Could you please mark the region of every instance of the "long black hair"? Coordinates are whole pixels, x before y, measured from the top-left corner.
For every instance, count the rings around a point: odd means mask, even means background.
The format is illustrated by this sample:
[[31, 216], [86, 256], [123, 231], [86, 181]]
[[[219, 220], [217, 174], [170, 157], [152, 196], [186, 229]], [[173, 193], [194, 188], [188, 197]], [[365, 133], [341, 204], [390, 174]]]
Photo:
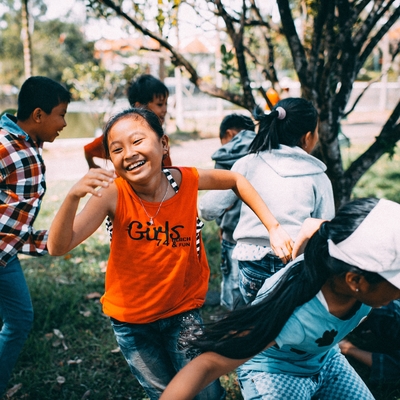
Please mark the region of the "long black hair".
[[355, 200], [342, 207], [332, 221], [323, 223], [319, 230], [312, 237], [305, 248], [304, 261], [297, 261], [286, 271], [278, 282], [270, 289], [259, 303], [231, 312], [223, 319], [217, 323], [208, 325], [203, 332], [199, 330], [192, 344], [202, 351], [212, 351], [233, 359], [241, 359], [254, 356], [261, 351], [278, 336], [283, 327], [296, 308], [309, 301], [318, 293], [325, 282], [334, 275], [339, 276], [351, 271], [363, 275], [368, 282], [375, 283], [382, 281], [382, 277], [378, 274], [361, 270], [331, 257], [328, 251], [328, 238], [335, 243], [339, 243], [351, 235], [375, 206], [379, 200], [370, 198]]
[[[300, 140], [306, 133], [315, 131], [318, 121], [318, 112], [311, 102], [301, 98], [288, 98], [280, 101], [275, 105], [269, 114], [265, 114], [261, 109], [257, 108], [253, 114], [254, 118], [260, 122], [258, 132], [255, 138], [249, 148], [249, 153], [256, 153], [267, 150], [277, 149], [282, 145], [286, 145], [292, 147], [300, 145]], [[277, 110], [280, 106], [284, 111], [284, 115]]]
[[145, 120], [150, 127], [156, 134], [160, 138], [164, 137], [164, 132], [159, 119], [156, 114], [149, 110], [142, 108], [129, 108], [118, 113], [110, 118], [106, 124], [103, 130], [103, 145], [106, 157], [106, 158], [110, 158], [110, 153], [108, 143], [108, 139], [109, 133], [112, 127], [119, 121], [125, 118], [130, 118], [139, 120], [141, 118]]

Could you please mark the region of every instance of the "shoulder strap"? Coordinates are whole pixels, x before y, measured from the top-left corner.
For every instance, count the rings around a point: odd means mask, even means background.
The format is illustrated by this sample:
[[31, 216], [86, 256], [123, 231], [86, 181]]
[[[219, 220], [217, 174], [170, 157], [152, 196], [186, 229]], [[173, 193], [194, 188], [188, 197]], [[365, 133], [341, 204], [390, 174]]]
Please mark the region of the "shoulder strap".
[[179, 187], [174, 179], [172, 175], [168, 169], [163, 169], [163, 172], [171, 185], [172, 188], [174, 189], [175, 193], [178, 193], [179, 189]]

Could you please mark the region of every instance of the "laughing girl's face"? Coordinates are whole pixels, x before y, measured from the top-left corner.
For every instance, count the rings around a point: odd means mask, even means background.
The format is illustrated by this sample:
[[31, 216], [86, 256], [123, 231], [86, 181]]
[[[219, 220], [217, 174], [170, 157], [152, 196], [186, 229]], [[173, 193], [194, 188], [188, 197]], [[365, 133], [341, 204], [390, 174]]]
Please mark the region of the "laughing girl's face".
[[144, 119], [139, 115], [128, 116], [116, 122], [109, 132], [108, 137], [108, 143], [111, 160], [117, 174], [132, 183], [136, 182], [143, 183], [153, 175], [161, 171], [162, 158], [167, 148], [167, 143], [165, 137], [160, 138]]

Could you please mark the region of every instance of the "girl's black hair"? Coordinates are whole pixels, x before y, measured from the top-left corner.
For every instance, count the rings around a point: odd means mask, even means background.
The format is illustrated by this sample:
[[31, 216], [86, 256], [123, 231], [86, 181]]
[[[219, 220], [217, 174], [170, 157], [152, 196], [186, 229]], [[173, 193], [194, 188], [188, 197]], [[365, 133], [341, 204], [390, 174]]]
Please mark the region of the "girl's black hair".
[[[277, 149], [282, 145], [286, 145], [292, 147], [300, 145], [300, 140], [307, 132], [314, 132], [317, 126], [318, 118], [318, 112], [311, 102], [301, 98], [288, 98], [280, 101], [275, 105], [270, 113], [266, 115], [258, 106], [253, 113], [254, 118], [259, 121], [259, 126], [258, 133], [249, 148], [249, 153], [256, 153], [267, 150]], [[276, 107], [281, 107], [286, 111], [286, 116], [282, 119], [278, 119], [279, 113]]]
[[125, 118], [131, 118], [135, 120], [140, 120], [140, 118], [144, 119], [150, 127], [157, 135], [160, 139], [164, 136], [164, 132], [159, 119], [157, 115], [151, 111], [143, 108], [130, 108], [120, 112], [109, 119], [105, 126], [103, 130], [103, 145], [105, 152], [106, 158], [110, 158], [110, 153], [108, 143], [108, 136], [111, 129], [115, 124], [117, 122]]
[[322, 224], [321, 228], [314, 234], [307, 244], [304, 256], [304, 261], [299, 261], [286, 271], [279, 281], [268, 291], [259, 303], [233, 311], [218, 323], [207, 325], [203, 333], [200, 329], [192, 343], [202, 351], [212, 351], [227, 357], [235, 359], [241, 359], [251, 357], [262, 351], [270, 343], [274, 341], [296, 308], [309, 301], [318, 293], [325, 282], [332, 276], [342, 275], [350, 271], [363, 275], [371, 283], [376, 283], [384, 280], [381, 276], [375, 273], [364, 271], [333, 258], [328, 254], [328, 238], [337, 244], [350, 236], [377, 204], [378, 199], [360, 199], [349, 203], [341, 208], [333, 220]]

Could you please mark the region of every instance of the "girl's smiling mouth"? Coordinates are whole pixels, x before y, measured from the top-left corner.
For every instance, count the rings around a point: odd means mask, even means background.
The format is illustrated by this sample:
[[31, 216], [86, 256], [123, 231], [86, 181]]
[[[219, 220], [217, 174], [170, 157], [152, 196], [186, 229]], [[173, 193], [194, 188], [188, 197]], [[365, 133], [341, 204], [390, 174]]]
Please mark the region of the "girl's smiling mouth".
[[128, 166], [126, 168], [127, 171], [131, 171], [145, 164], [145, 161], [143, 160], [138, 162], [137, 162], [133, 164], [131, 164]]

